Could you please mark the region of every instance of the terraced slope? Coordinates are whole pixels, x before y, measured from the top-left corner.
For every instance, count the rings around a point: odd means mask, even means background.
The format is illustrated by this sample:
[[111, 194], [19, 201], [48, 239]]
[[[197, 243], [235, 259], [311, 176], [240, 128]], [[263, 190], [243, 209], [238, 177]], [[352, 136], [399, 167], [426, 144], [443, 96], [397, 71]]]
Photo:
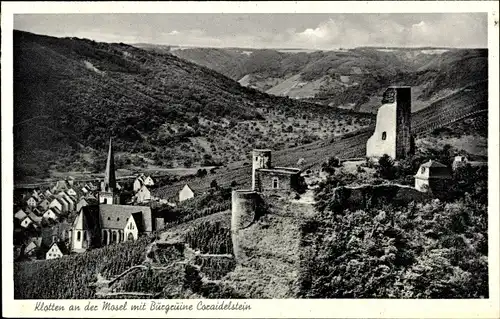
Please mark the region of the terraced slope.
[[[487, 90], [489, 85], [484, 81], [446, 97], [432, 104], [428, 107], [412, 114], [412, 132], [416, 135], [423, 134], [457, 121], [476, 114], [486, 112], [488, 108]], [[326, 141], [320, 141], [294, 148], [273, 152], [272, 165], [281, 166], [295, 166], [299, 159], [303, 158], [305, 167], [311, 167], [321, 163], [330, 156], [336, 156], [342, 158], [364, 157], [366, 152], [366, 142], [373, 132], [374, 126]], [[241, 188], [250, 186], [251, 166], [250, 162], [239, 161], [231, 164], [217, 172], [202, 178], [195, 178], [187, 182], [196, 191], [204, 191], [208, 189], [212, 180], [216, 180], [219, 185], [228, 186], [235, 180]], [[155, 195], [163, 197], [174, 197], [186, 182], [182, 182], [164, 187], [156, 190]]]

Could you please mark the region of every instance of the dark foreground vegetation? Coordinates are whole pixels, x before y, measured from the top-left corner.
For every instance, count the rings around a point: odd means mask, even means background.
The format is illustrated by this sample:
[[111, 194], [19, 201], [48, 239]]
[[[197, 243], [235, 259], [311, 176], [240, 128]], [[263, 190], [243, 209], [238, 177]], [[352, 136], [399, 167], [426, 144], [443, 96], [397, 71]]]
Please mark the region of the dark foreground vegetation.
[[321, 184], [316, 196], [319, 213], [317, 217], [303, 224], [302, 229], [304, 252], [302, 257], [300, 297], [309, 298], [488, 298], [488, 252], [487, 167], [473, 167], [469, 165], [454, 172], [448, 192], [440, 199], [430, 199], [417, 203], [408, 198], [406, 204], [398, 204], [394, 201], [383, 202], [358, 210], [344, 210], [337, 205], [333, 193], [334, 187], [344, 184], [343, 179], [333, 178]]

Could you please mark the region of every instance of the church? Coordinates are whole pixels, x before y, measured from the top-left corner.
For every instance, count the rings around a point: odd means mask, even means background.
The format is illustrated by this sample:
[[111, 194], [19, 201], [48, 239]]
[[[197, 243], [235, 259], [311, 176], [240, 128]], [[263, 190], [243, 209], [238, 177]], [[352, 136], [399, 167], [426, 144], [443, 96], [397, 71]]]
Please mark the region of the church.
[[149, 234], [163, 224], [162, 218], [154, 219], [150, 207], [146, 206], [120, 205], [116, 182], [113, 147], [110, 139], [105, 175], [98, 197], [98, 204], [93, 205], [89, 205], [82, 207], [72, 226], [71, 235], [71, 250], [75, 252], [82, 252], [88, 249], [100, 247], [120, 242], [137, 240], [140, 235]]

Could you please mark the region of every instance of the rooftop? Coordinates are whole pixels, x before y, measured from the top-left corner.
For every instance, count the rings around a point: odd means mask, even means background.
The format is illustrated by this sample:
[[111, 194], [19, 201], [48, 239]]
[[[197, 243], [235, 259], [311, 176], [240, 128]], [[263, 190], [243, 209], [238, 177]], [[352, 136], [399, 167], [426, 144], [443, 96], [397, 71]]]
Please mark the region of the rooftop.
[[421, 167], [435, 167], [446, 168], [448, 167], [436, 161], [430, 160], [429, 161], [421, 165]]
[[255, 149], [252, 151], [257, 152], [270, 152], [273, 150], [269, 149]]
[[296, 174], [300, 173], [301, 170], [297, 168], [281, 167], [274, 167], [272, 168], [259, 168], [258, 171], [269, 172], [279, 173], [286, 174]]

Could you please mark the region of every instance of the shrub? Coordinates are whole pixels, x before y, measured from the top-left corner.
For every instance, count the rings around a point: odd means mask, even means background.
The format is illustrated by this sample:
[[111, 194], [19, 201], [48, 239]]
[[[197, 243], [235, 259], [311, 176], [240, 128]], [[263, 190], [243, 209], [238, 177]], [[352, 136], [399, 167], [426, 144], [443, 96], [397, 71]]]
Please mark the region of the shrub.
[[390, 156], [386, 154], [384, 154], [378, 161], [377, 172], [379, 177], [386, 179], [391, 180], [395, 178], [396, 176], [396, 171], [394, 166], [394, 162]]

